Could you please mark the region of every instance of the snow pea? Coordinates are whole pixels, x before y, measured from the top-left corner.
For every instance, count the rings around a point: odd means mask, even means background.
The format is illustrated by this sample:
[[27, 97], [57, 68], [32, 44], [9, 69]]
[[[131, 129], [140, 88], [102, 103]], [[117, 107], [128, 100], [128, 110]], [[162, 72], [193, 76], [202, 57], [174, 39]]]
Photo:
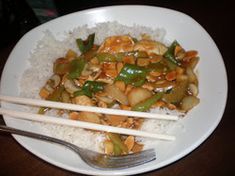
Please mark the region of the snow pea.
[[108, 136], [114, 145], [114, 154], [116, 155], [120, 155], [122, 153], [128, 153], [128, 151], [127, 146], [123, 143], [119, 134], [112, 133], [108, 133]]
[[86, 81], [83, 86], [81, 90], [74, 92], [74, 96], [78, 96], [85, 95], [89, 97], [92, 97], [92, 94], [103, 90], [104, 88], [105, 83], [96, 81]]
[[77, 58], [71, 61], [69, 67], [69, 71], [68, 78], [73, 79], [77, 78], [81, 75], [81, 71], [82, 72], [84, 68], [86, 63], [84, 59], [80, 57], [78, 58]]
[[166, 52], [164, 53], [163, 57], [165, 58], [172, 63], [177, 66], [181, 64], [179, 62], [175, 57], [174, 53], [175, 51], [175, 47], [179, 45], [179, 43], [175, 40], [170, 46]]
[[149, 110], [153, 104], [157, 102], [162, 97], [164, 93], [163, 92], [159, 92], [153, 95], [153, 96], [149, 98], [144, 101], [137, 104], [133, 107], [132, 108], [133, 111], [137, 111], [144, 112]]
[[122, 81], [126, 84], [132, 84], [132, 85], [137, 87], [143, 85], [145, 81], [148, 71], [146, 68], [131, 64], [125, 64], [119, 74], [119, 75], [114, 79], [118, 81]]
[[90, 34], [87, 39], [83, 41], [81, 38], [76, 39], [76, 42], [78, 47], [82, 54], [90, 50], [93, 46], [94, 45], [95, 33], [91, 34]]
[[101, 62], [116, 62], [117, 58], [113, 55], [109, 53], [98, 53], [96, 56], [100, 63]]

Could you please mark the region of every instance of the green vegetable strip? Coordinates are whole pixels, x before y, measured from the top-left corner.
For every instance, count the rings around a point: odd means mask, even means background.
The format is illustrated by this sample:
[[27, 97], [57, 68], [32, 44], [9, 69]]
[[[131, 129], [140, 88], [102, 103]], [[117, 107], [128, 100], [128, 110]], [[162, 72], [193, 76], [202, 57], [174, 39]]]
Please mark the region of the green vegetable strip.
[[162, 97], [164, 93], [163, 92], [159, 92], [155, 94], [151, 97], [146, 100], [135, 105], [132, 109], [133, 111], [137, 111], [144, 112], [149, 110], [153, 104], [157, 102]]
[[78, 47], [82, 54], [90, 50], [93, 46], [94, 45], [95, 33], [92, 34], [91, 33], [85, 41], [84, 41], [81, 39], [80, 38], [76, 40], [77, 44]]
[[183, 98], [184, 97], [186, 92], [187, 92], [188, 85], [189, 83], [188, 84], [188, 79], [184, 80], [183, 80], [176, 82], [176, 86], [172, 88], [170, 92], [163, 95], [162, 99], [166, 102], [169, 103], [177, 104], [180, 103], [180, 102]]
[[105, 83], [96, 81], [86, 81], [83, 86], [82, 89], [83, 90], [76, 91], [74, 94], [74, 96], [78, 96], [85, 95], [91, 97], [92, 97], [92, 94], [103, 90], [104, 88]]
[[177, 41], [174, 41], [168, 49], [164, 54], [163, 56], [167, 59], [169, 60], [167, 61], [169, 61], [176, 65], [179, 65], [179, 63], [177, 59], [176, 59], [174, 55], [175, 47], [179, 45]]
[[125, 82], [125, 84], [132, 84], [132, 85], [137, 87], [143, 85], [144, 83], [148, 72], [146, 68], [131, 64], [125, 64], [124, 66], [115, 80], [117, 80]]
[[115, 149], [114, 154], [116, 151], [116, 154], [120, 155], [119, 153], [121, 149], [122, 152], [120, 153], [128, 153], [128, 151], [127, 147], [122, 141], [120, 137], [120, 135], [112, 133], [108, 133], [108, 135], [110, 139], [114, 145], [114, 146], [116, 150]]
[[86, 62], [81, 58], [76, 58], [78, 59], [75, 59], [71, 61], [69, 71], [70, 69], [69, 75], [68, 73], [68, 78], [73, 79], [78, 78], [81, 74], [81, 73], [83, 70], [85, 66]]
[[113, 152], [115, 156], [120, 156], [122, 153], [122, 151], [120, 147], [118, 146], [120, 145], [113, 144], [113, 148], [114, 146], [113, 151]]
[[48, 109], [49, 111], [49, 108], [45, 107], [40, 107], [38, 111], [38, 114], [45, 114]]
[[98, 53], [96, 56], [100, 63], [101, 62], [115, 62], [117, 59], [115, 56], [109, 53]]
[[48, 96], [47, 100], [52, 101], [60, 101], [61, 95], [64, 90], [64, 86], [59, 86], [61, 87], [56, 88], [53, 93]]
[[133, 54], [136, 58], [145, 58], [149, 57], [147, 53], [144, 51], [134, 51]]

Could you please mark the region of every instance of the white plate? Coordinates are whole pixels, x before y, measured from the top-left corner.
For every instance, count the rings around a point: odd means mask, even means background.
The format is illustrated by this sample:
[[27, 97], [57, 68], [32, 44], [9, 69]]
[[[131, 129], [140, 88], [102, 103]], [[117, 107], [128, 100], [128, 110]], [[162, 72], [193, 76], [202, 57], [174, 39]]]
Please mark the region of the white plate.
[[[46, 161], [62, 168], [79, 173], [95, 175], [129, 175], [154, 170], [169, 164], [181, 158], [199, 146], [213, 131], [219, 123], [222, 117], [226, 103], [227, 95], [227, 79], [225, 67], [220, 53], [215, 43], [206, 31], [192, 18], [180, 12], [162, 8], [146, 6], [115, 6], [111, 7], [97, 8], [78, 12], [61, 17], [37, 27], [26, 34], [17, 44], [11, 53], [4, 68], [1, 81], [1, 94], [15, 96], [19, 95], [19, 79], [25, 69], [27, 63], [25, 59], [29, 57], [30, 51], [36, 46], [36, 42], [41, 39], [45, 30], [49, 30], [59, 38], [63, 36], [63, 31], [68, 31], [78, 26], [86, 24], [93, 27], [96, 23], [111, 21], [117, 21], [122, 24], [127, 25], [139, 24], [140, 25], [154, 28], [161, 27], [167, 30], [166, 39], [170, 41], [176, 39], [186, 48], [198, 50], [201, 58], [198, 67], [199, 76], [200, 104], [188, 114], [181, 122], [184, 128], [175, 130], [174, 133], [176, 136], [177, 140], [173, 142], [163, 142], [156, 149], [157, 159], [144, 165], [128, 169], [107, 171], [98, 170], [90, 167], [83, 163], [74, 153], [59, 146], [50, 144], [35, 140], [17, 136], [14, 137], [19, 143], [31, 152]], [[23, 129], [40, 132], [40, 128], [24, 121], [5, 118], [7, 125]], [[17, 107], [2, 102], [2, 107], [17, 108]]]

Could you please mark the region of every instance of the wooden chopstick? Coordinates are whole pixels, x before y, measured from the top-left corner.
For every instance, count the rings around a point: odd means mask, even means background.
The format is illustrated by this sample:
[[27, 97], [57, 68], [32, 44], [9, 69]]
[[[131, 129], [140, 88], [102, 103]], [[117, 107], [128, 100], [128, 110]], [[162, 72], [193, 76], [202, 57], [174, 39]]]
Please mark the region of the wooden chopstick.
[[103, 125], [86, 122], [78, 121], [67, 119], [49, 116], [24, 112], [0, 108], [0, 114], [7, 115], [3, 117], [17, 118], [27, 120], [40, 122], [49, 123], [74, 127], [78, 127], [92, 130], [96, 130], [109, 132], [122, 134], [126, 135], [130, 135], [144, 137], [170, 141], [175, 140], [175, 137], [170, 135], [153, 133], [137, 130], [130, 129], [117, 127]]
[[0, 95], [0, 100], [14, 103], [28, 105], [39, 106], [52, 108], [63, 109], [78, 111], [84, 111], [100, 113], [105, 114], [119, 115], [135, 117], [150, 118], [154, 119], [169, 120], [178, 120], [178, 118], [177, 116], [161, 114], [151, 113], [144, 112], [140, 112], [124, 110], [107, 108], [94, 107], [88, 106], [83, 106], [74, 104], [57, 102], [44, 100], [35, 99], [16, 97]]

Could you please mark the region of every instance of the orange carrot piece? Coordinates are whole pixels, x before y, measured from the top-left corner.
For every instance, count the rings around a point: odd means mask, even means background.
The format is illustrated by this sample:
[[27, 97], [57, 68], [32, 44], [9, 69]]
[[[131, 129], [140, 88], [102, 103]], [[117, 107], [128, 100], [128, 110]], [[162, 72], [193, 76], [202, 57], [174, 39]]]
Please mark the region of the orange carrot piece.
[[167, 73], [165, 77], [167, 79], [165, 80], [171, 81], [175, 80], [177, 75], [176, 71], [172, 71], [168, 73]]
[[44, 87], [40, 90], [39, 94], [41, 98], [46, 99], [49, 95], [50, 94], [48, 90], [47, 91]]

